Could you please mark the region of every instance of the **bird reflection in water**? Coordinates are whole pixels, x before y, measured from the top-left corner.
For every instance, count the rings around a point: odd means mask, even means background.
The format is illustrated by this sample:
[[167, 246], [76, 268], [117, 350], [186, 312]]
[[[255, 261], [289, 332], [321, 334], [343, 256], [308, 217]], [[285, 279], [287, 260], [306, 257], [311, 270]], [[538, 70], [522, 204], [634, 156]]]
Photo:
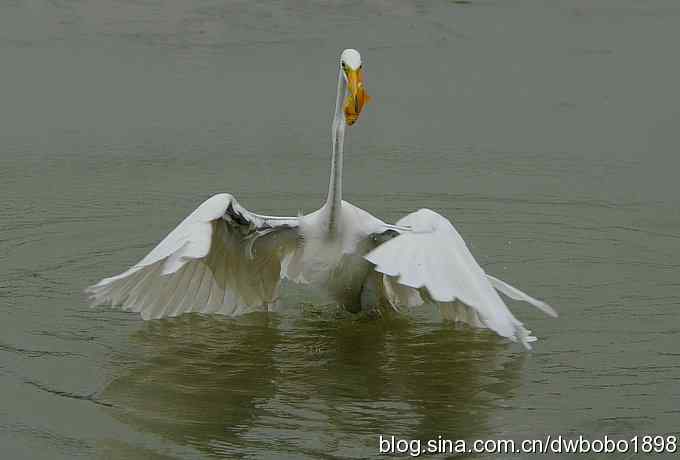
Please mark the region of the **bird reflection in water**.
[[238, 456], [246, 452], [296, 454], [299, 458], [333, 456], [364, 458], [376, 454], [378, 434], [425, 440], [441, 436], [452, 439], [492, 437], [491, 416], [502, 407], [504, 400], [513, 398], [527, 354], [492, 339], [491, 334], [464, 329], [452, 335], [449, 324], [393, 318], [376, 321], [368, 319], [338, 319], [325, 312], [287, 317], [258, 312], [235, 320], [219, 320], [191, 315], [168, 321], [147, 323], [133, 338], [141, 365], [125, 370], [102, 392], [101, 399], [112, 405], [113, 416], [133, 427], [168, 438], [180, 445], [190, 446], [211, 455]]

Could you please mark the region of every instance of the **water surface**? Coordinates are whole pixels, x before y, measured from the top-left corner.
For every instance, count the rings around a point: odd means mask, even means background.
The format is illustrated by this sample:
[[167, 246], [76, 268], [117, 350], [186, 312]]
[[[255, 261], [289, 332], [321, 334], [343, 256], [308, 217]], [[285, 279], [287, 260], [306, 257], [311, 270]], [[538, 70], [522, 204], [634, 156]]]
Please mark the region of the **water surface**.
[[[680, 5], [670, 0], [399, 2], [290, 2], [14, 0], [0, 5], [0, 454], [6, 459], [141, 458], [370, 458], [376, 455], [378, 433], [410, 438], [519, 438], [547, 433], [592, 434], [677, 433], [680, 410], [679, 318], [680, 220], [677, 174], [680, 164], [680, 60]], [[228, 191], [254, 212], [288, 214], [316, 209], [327, 187], [329, 138], [338, 52], [347, 46], [361, 49], [372, 103], [346, 137], [346, 199], [390, 221], [423, 206], [450, 217], [486, 270], [552, 303], [562, 314], [556, 321], [517, 303], [510, 306], [540, 339], [532, 354], [487, 334], [454, 329], [426, 307], [409, 318], [378, 321], [341, 314], [316, 293], [288, 289], [283, 314], [254, 314], [234, 320], [190, 316], [152, 323], [113, 309], [89, 309], [81, 289], [136, 262], [172, 227], [212, 193]]]

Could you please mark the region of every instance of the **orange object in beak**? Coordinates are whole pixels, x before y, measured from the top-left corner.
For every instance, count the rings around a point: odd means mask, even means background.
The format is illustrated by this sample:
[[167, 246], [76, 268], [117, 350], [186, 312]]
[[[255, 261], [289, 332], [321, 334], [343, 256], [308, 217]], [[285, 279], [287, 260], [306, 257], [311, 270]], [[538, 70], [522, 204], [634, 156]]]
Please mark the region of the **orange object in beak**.
[[358, 120], [359, 116], [365, 105], [370, 99], [363, 84], [362, 70], [360, 69], [348, 69], [346, 72], [349, 94], [343, 107], [347, 124], [351, 126]]

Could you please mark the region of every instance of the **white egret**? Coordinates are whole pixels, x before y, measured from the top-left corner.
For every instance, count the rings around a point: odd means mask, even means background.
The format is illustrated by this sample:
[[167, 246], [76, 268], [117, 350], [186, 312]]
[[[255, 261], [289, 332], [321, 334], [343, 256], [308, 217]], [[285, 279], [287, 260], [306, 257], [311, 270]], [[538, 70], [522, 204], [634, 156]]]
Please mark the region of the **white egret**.
[[315, 212], [297, 217], [275, 217], [256, 214], [246, 210], [231, 194], [218, 194], [205, 201], [139, 262], [123, 273], [103, 280], [87, 289], [96, 305], [110, 303], [141, 314], [144, 319], [171, 317], [190, 312], [235, 315], [256, 310], [268, 310], [276, 307], [282, 279], [317, 285], [325, 289], [340, 305], [353, 312], [366, 308], [390, 308], [399, 311], [429, 302], [439, 306], [443, 318], [467, 323], [474, 327], [487, 328], [528, 348], [535, 338], [509, 310], [497, 292], [530, 303], [551, 316], [558, 316], [550, 306], [487, 274], [474, 259], [461, 236], [447, 219], [426, 208], [405, 216], [392, 226], [342, 199], [343, 146], [346, 127], [354, 124], [369, 99], [363, 81], [361, 56], [356, 50], [346, 49], [340, 56], [336, 103], [332, 127], [330, 182], [326, 202]]

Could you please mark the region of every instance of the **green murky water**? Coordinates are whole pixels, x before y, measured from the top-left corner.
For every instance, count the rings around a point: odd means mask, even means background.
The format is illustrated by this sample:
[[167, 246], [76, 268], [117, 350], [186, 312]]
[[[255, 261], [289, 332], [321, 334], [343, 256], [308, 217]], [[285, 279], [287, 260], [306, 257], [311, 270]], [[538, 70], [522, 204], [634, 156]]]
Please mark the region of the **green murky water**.
[[[638, 1], [294, 2], [15, 0], [0, 4], [0, 454], [5, 459], [141, 458], [371, 458], [377, 454], [379, 433], [409, 438], [520, 438], [555, 433], [591, 435], [677, 432], [680, 413], [680, 218], [677, 172], [680, 167], [680, 60], [680, 6], [674, 1]], [[353, 317], [324, 306], [324, 299], [296, 288], [286, 291], [284, 313], [235, 319], [189, 317], [144, 323], [135, 315], [107, 309], [90, 310], [81, 292], [84, 286], [133, 264], [184, 216], [213, 192], [229, 191], [254, 212], [289, 214], [313, 210], [322, 201], [327, 184], [330, 123], [339, 50], [347, 46], [363, 51], [366, 84], [374, 100], [348, 135], [345, 188], [348, 201], [390, 221], [423, 206], [450, 216], [485, 269], [554, 304], [562, 316], [555, 321], [516, 303], [510, 306], [540, 338], [532, 354], [487, 334], [454, 329], [426, 307], [409, 318], [380, 321]]]

